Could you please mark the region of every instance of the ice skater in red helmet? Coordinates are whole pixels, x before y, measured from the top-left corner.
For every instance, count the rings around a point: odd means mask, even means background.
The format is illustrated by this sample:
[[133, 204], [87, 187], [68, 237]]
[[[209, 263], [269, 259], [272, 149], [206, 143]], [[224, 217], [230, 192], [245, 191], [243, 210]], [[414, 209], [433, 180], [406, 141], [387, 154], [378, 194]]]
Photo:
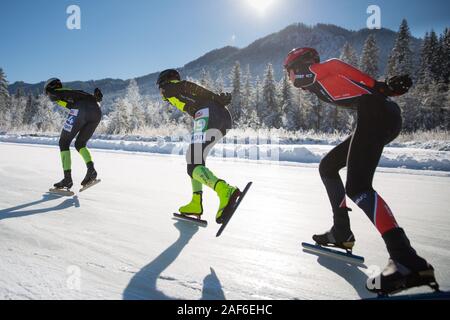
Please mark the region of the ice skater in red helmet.
[[[324, 157], [320, 164], [320, 174], [327, 191], [333, 212], [333, 227], [326, 233], [312, 236], [317, 245], [338, 247], [348, 250], [352, 249], [355, 243], [355, 238], [350, 228], [349, 211], [346, 202], [346, 195], [363, 210], [381, 234], [390, 256], [389, 264], [382, 273], [372, 280], [380, 285], [367, 289], [382, 294], [387, 294], [418, 286], [429, 285], [438, 290], [433, 267], [420, 257], [412, 247], [404, 231], [399, 225], [387, 203], [373, 188], [373, 178], [385, 145], [391, 142], [399, 135], [402, 125], [401, 111], [398, 105], [388, 97], [406, 94], [412, 85], [412, 81], [408, 75], [400, 75], [383, 82], [379, 82], [356, 68], [338, 59], [333, 59], [320, 63], [320, 56], [314, 48], [300, 48], [290, 51], [284, 65], [294, 85], [315, 94], [320, 99], [338, 107], [351, 108], [357, 110], [357, 125], [353, 134]], [[345, 186], [340, 177], [339, 171], [347, 166], [347, 180]]]

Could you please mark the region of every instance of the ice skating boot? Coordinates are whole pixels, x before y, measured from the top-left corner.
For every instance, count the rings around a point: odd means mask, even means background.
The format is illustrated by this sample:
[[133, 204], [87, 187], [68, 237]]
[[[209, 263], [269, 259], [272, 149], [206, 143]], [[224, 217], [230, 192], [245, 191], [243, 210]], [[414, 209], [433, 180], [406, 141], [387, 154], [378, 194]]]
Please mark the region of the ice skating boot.
[[333, 227], [331, 230], [323, 234], [313, 235], [313, 239], [318, 245], [326, 247], [334, 247], [343, 249], [348, 252], [352, 252], [356, 240], [352, 232], [347, 232], [343, 233], [338, 231]]
[[220, 201], [219, 209], [216, 216], [216, 222], [221, 225], [227, 217], [228, 209], [233, 207], [236, 203], [241, 194], [240, 190], [236, 187], [231, 186], [223, 181], [218, 181], [215, 187], [215, 190], [219, 197]]
[[97, 176], [97, 173], [94, 167], [94, 163], [92, 162], [91, 162], [87, 164], [87, 172], [85, 177], [81, 184], [83, 187], [88, 185], [92, 183], [96, 180]]
[[439, 291], [439, 286], [436, 280], [433, 266], [427, 263], [421, 270], [412, 270], [398, 262], [390, 259], [388, 264], [382, 272], [368, 281], [367, 288], [371, 292], [376, 293], [382, 296], [397, 293], [411, 288], [423, 286], [430, 286], [434, 291]]
[[195, 217], [199, 219], [200, 219], [203, 213], [202, 196], [202, 192], [195, 192], [197, 193], [193, 193], [193, 195], [192, 199], [190, 203], [180, 208], [179, 211], [181, 215]]
[[333, 216], [334, 224], [332, 229], [324, 234], [314, 235], [313, 239], [318, 245], [328, 247], [335, 247], [343, 249], [349, 252], [351, 252], [355, 244], [355, 237], [350, 228], [350, 223], [348, 213], [350, 209], [346, 208], [340, 208], [333, 211], [334, 215]]
[[424, 259], [417, 255], [416, 251], [412, 247], [403, 229], [399, 228], [395, 228], [387, 232], [383, 235], [390, 257], [387, 267], [379, 275], [369, 280], [367, 288], [369, 291], [383, 295], [393, 294], [410, 288], [422, 286], [429, 286], [437, 292], [439, 287], [435, 277], [434, 268]]
[[64, 189], [69, 190], [71, 189], [73, 185], [73, 181], [71, 175], [71, 171], [69, 170], [64, 172], [64, 179], [59, 182], [54, 184], [54, 187], [57, 189], [63, 190]]

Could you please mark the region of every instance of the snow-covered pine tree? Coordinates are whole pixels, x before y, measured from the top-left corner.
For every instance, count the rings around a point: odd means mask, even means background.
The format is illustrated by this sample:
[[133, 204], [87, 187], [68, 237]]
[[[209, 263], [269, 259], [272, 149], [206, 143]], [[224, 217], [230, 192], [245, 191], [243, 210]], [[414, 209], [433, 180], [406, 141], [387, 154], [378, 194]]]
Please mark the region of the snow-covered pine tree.
[[321, 103], [323, 108], [322, 113], [323, 120], [321, 125], [322, 125], [321, 131], [332, 132], [336, 131], [343, 132], [347, 132], [352, 129], [353, 118], [352, 111], [346, 108], [340, 107], [326, 103]]
[[31, 125], [33, 121], [33, 118], [37, 111], [37, 105], [35, 101], [35, 97], [31, 94], [30, 93], [27, 97], [25, 109], [24, 111], [22, 123], [25, 125]]
[[364, 45], [362, 54], [359, 66], [361, 71], [362, 71], [369, 75], [375, 79], [377, 79], [379, 75], [379, 48], [376, 42], [375, 36], [371, 33], [367, 38]]
[[113, 134], [130, 133], [136, 130], [143, 128], [145, 124], [145, 111], [143, 107], [142, 97], [139, 92], [137, 83], [134, 79], [130, 81], [125, 97], [117, 99], [114, 103], [113, 107], [113, 111], [110, 116], [109, 123], [107, 130], [108, 133]]
[[257, 76], [255, 80], [254, 91], [254, 100], [255, 108], [258, 120], [258, 121], [261, 125], [262, 122], [263, 111], [262, 102], [262, 84], [259, 76]]
[[449, 84], [450, 80], [450, 29], [446, 28], [443, 33], [440, 37], [439, 43], [440, 45], [440, 49], [439, 64], [441, 72], [441, 79], [447, 84]]
[[429, 130], [439, 128], [443, 128], [445, 125], [445, 108], [447, 95], [446, 84], [442, 81], [433, 81], [429, 86], [423, 97], [423, 117], [422, 121], [423, 125], [423, 129]]
[[277, 96], [277, 90], [276, 83], [274, 77], [274, 72], [272, 64], [268, 63], [265, 74], [263, 86], [262, 107], [262, 124], [268, 128], [280, 128], [282, 124], [281, 119], [281, 112], [278, 101]]
[[406, 132], [413, 132], [422, 127], [424, 116], [422, 112], [424, 110], [421, 106], [422, 102], [422, 95], [424, 91], [424, 84], [419, 83], [413, 87], [408, 94], [396, 98], [396, 101], [402, 110], [402, 115], [403, 121], [402, 130]]
[[131, 129], [131, 106], [126, 102], [124, 98], [119, 98], [115, 100], [112, 107], [113, 111], [110, 113], [109, 118], [107, 130], [107, 134], [116, 134], [127, 133], [131, 132], [130, 127]]
[[252, 112], [255, 111], [253, 106], [254, 106], [253, 98], [254, 98], [253, 92], [252, 81], [252, 77], [249, 65], [247, 65], [243, 77], [243, 85], [242, 92], [241, 109], [242, 111], [241, 116], [241, 121], [243, 124], [247, 124], [252, 116]]
[[213, 81], [209, 71], [203, 68], [200, 75], [200, 85], [205, 88], [209, 90], [214, 91], [214, 81]]
[[42, 94], [37, 97], [36, 102], [36, 111], [32, 119], [32, 123], [38, 131], [43, 132], [52, 132], [59, 131], [62, 126], [64, 118], [67, 114], [62, 107], [56, 106], [46, 95]]
[[445, 128], [446, 124], [447, 110], [445, 106], [446, 100], [448, 78], [445, 80], [445, 63], [449, 60], [442, 55], [445, 50], [444, 41], [445, 34], [439, 38], [435, 32], [431, 31], [425, 35], [422, 47], [419, 74], [419, 78], [414, 88], [408, 95], [414, 95], [409, 100], [415, 100], [403, 106], [409, 109], [409, 113], [415, 114], [413, 121], [407, 121], [414, 116], [408, 116], [408, 112], [404, 109], [405, 117], [405, 127], [411, 131], [419, 129], [423, 129], [427, 130], [437, 128]]
[[130, 122], [131, 127], [130, 130], [133, 131], [143, 128], [146, 125], [145, 120], [145, 111], [141, 94], [140, 94], [138, 85], [135, 79], [131, 79], [129, 84], [125, 98], [127, 102], [131, 105], [131, 118], [130, 116], [131, 124]]
[[232, 101], [228, 108], [231, 114], [234, 121], [239, 122], [241, 117], [242, 107], [242, 92], [241, 73], [241, 69], [240, 64], [237, 60], [232, 70], [230, 76], [232, 87]]
[[26, 107], [27, 102], [27, 98], [23, 91], [24, 90], [19, 88], [16, 92], [11, 98], [11, 123], [12, 127], [16, 128], [20, 128], [21, 127], [23, 123], [23, 119]]
[[438, 36], [433, 29], [430, 34], [431, 39], [436, 48], [434, 52], [432, 53], [431, 58], [431, 72], [433, 76], [433, 81], [441, 82], [445, 80], [444, 78], [445, 60], [449, 60], [449, 57], [444, 55], [443, 36]]
[[431, 65], [431, 54], [432, 46], [430, 34], [429, 32], [426, 32], [423, 41], [421, 49], [419, 70], [417, 82], [420, 84], [426, 84], [430, 83], [432, 78]]
[[11, 102], [11, 98], [8, 91], [8, 84], [5, 73], [4, 72], [2, 68], [0, 68], [0, 128], [6, 128], [10, 126], [11, 126], [11, 118], [10, 120], [11, 114], [10, 110]]
[[219, 94], [225, 91], [225, 84], [223, 76], [223, 73], [221, 69], [218, 74], [217, 78], [214, 83], [214, 91]]
[[291, 131], [295, 131], [300, 129], [301, 121], [301, 113], [300, 106], [297, 102], [299, 100], [295, 98], [294, 88], [291, 81], [290, 81], [288, 73], [284, 70], [284, 75], [282, 80], [280, 98], [281, 98], [282, 118], [282, 123], [284, 128]]
[[[441, 77], [442, 75], [442, 65], [441, 65], [444, 60], [444, 59], [445, 58], [440, 55], [442, 54], [442, 50], [439, 39], [435, 31], [433, 29], [430, 34], [431, 47], [432, 51], [431, 50], [429, 60], [432, 78], [434, 81], [439, 82], [443, 80]], [[446, 58], [445, 59], [449, 59], [449, 57], [445, 57]]]
[[386, 73], [386, 77], [391, 77], [397, 75], [410, 74], [408, 75], [414, 76], [413, 53], [411, 47], [411, 35], [408, 24], [406, 19], [404, 19], [401, 24], [396, 40], [388, 61]]
[[177, 111], [179, 112], [176, 116], [180, 117], [184, 114], [176, 108], [167, 108], [164, 104], [159, 101], [155, 101], [148, 96], [142, 96], [142, 105], [145, 106], [145, 126], [152, 128], [158, 128], [170, 122], [172, 115], [173, 117], [173, 112]]
[[341, 52], [340, 59], [341, 60], [348, 64], [349, 64], [355, 67], [358, 67], [358, 56], [356, 52], [353, 48], [350, 43], [346, 42], [343, 47]]
[[446, 86], [448, 87], [447, 92], [445, 103], [445, 121], [444, 119], [445, 126], [445, 130], [450, 131], [450, 86]]
[[303, 124], [302, 129], [307, 130], [313, 130], [317, 132], [322, 130], [323, 111], [322, 106], [320, 101], [315, 94], [313, 94], [307, 91], [302, 90], [300, 93], [301, 97], [301, 101], [302, 105], [301, 105]]
[[300, 120], [299, 129], [302, 130], [307, 130], [305, 123], [305, 115], [306, 113], [304, 109], [303, 110], [304, 106], [303, 100], [304, 98], [304, 90], [298, 90], [296, 87], [294, 91], [295, 96], [295, 100], [299, 107], [300, 111]]

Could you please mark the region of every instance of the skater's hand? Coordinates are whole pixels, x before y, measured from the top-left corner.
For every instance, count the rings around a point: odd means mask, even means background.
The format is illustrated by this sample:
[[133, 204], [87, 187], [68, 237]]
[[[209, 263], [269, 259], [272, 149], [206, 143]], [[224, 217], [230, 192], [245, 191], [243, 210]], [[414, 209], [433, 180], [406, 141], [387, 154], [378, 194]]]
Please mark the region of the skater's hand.
[[414, 83], [409, 75], [402, 75], [400, 76], [395, 76], [387, 80], [386, 84], [387, 84], [388, 88], [392, 91], [393, 95], [402, 95], [407, 93]]
[[232, 96], [231, 93], [221, 93], [219, 96], [219, 97], [218, 101], [221, 105], [226, 106], [230, 104], [232, 100]]
[[95, 97], [97, 102], [101, 102], [103, 98], [103, 95], [100, 89], [99, 88], [95, 88], [94, 93], [94, 97]]

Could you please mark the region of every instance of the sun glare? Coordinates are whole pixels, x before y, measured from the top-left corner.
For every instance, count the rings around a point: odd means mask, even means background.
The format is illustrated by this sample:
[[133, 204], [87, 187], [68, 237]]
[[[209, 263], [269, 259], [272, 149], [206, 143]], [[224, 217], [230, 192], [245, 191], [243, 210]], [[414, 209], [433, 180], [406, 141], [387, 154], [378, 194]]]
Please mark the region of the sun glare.
[[264, 14], [267, 10], [273, 3], [276, 0], [247, 0], [250, 6], [254, 9], [261, 14]]

